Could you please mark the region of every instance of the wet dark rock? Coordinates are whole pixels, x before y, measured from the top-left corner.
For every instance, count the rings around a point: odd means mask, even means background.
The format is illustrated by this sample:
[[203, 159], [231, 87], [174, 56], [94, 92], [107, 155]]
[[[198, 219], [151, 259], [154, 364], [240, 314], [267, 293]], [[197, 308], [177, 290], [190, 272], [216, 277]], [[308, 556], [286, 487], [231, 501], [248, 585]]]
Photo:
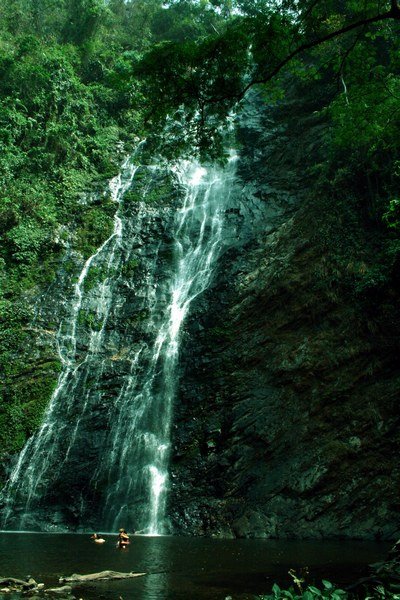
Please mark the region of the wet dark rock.
[[[357, 202], [338, 206], [338, 197], [313, 198], [316, 183], [304, 177], [308, 160], [299, 148], [317, 156], [325, 124], [309, 119], [306, 132], [300, 133], [298, 125], [287, 121], [280, 127], [269, 127], [253, 114], [252, 127], [242, 129], [244, 147], [239, 169], [242, 185], [241, 220], [236, 222], [235, 247], [227, 249], [213, 284], [192, 309], [183, 346], [181, 380], [173, 430], [172, 485], [169, 508], [174, 531], [208, 536], [223, 531], [238, 537], [393, 539], [397, 535], [400, 507], [396, 494], [400, 479], [396, 456], [399, 445], [397, 392], [400, 372], [392, 358], [399, 353], [399, 316], [394, 289], [390, 309], [373, 301], [377, 312], [368, 311], [368, 299], [357, 297], [349, 281], [349, 265], [361, 255], [373, 265], [381, 231], [367, 223]], [[213, 433], [213, 422], [218, 422], [218, 435]], [[295, 117], [301, 124], [302, 114], [298, 112]], [[253, 147], [261, 149], [256, 157]], [[229, 218], [239, 216], [234, 210]]]
[[[183, 331], [178, 391], [172, 430], [171, 476], [168, 515], [171, 533], [232, 537], [393, 539], [397, 536], [400, 507], [397, 495], [400, 473], [397, 457], [400, 444], [398, 394], [400, 373], [396, 358], [399, 354], [399, 292], [392, 288], [387, 298], [357, 295], [354, 290], [355, 264], [376, 264], [376, 249], [382, 242], [379, 227], [367, 221], [358, 199], [324, 196], [307, 167], [323, 160], [323, 136], [327, 125], [300, 101], [268, 110], [256, 98], [245, 107], [240, 129], [241, 157], [238, 166], [238, 185], [226, 211], [226, 226], [222, 256], [209, 289], [195, 299]], [[149, 284], [162, 287], [171, 266], [171, 226], [178, 192], [165, 183], [165, 201], [146, 204], [143, 230], [136, 232], [139, 210], [135, 186], [124, 207], [130, 218], [121, 274], [115, 286], [104, 342], [98, 353], [103, 369], [99, 384], [90, 365], [85, 369], [91, 330], [96, 327], [95, 309], [101, 295], [96, 285], [89, 291], [79, 327], [78, 361], [83, 365], [78, 371], [77, 402], [83, 402], [89, 389], [90, 403], [80, 422], [68, 467], [52, 474], [51, 486], [28, 524], [29, 528], [55, 531], [97, 528], [99, 503], [109, 482], [93, 477], [94, 465], [112, 450], [107, 441], [110, 414], [139, 342], [151, 344], [146, 327], [146, 291]], [[32, 350], [33, 370], [57, 355], [55, 333], [68, 310], [72, 286], [83, 265], [82, 257], [73, 253], [67, 257], [75, 267], [71, 275], [61, 266], [58, 280], [38, 300], [41, 308], [36, 320], [36, 344]], [[66, 427], [73, 430], [80, 408], [74, 406], [66, 416]], [[164, 309], [169, 290], [160, 289], [160, 314]], [[55, 463], [61, 463], [68, 449], [60, 444]], [[53, 365], [47, 365], [48, 372], [57, 373]]]

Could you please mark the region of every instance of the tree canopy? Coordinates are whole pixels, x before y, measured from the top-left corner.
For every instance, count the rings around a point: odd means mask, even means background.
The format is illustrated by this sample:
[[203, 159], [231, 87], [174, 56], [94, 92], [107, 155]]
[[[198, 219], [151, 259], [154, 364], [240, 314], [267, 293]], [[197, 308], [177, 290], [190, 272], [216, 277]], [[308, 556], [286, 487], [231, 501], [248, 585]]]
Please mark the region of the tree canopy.
[[382, 83], [387, 76], [390, 80], [389, 90], [398, 74], [400, 8], [396, 1], [381, 3], [371, 0], [360, 3], [350, 0], [340, 2], [311, 0], [273, 2], [268, 0], [194, 3], [178, 0], [170, 3], [170, 10], [198, 10], [208, 16], [211, 31], [204, 26], [189, 37], [182, 35], [178, 40], [174, 35], [153, 46], [135, 68], [136, 75], [145, 81], [147, 96], [153, 99], [149, 112], [149, 119], [163, 118], [183, 104], [187, 111], [197, 115], [199, 123], [198, 134], [205, 128], [205, 134], [198, 140], [200, 145], [209, 143], [210, 136], [206, 126], [214, 116], [222, 117], [254, 86], [262, 86], [270, 101], [288, 76], [314, 80], [328, 76], [339, 82], [347, 104], [354, 84], [359, 87], [362, 79], [367, 88], [371, 83], [371, 66]]
[[[224, 153], [223, 127], [231, 110], [238, 110], [248, 91], [253, 88], [266, 104], [278, 110], [293, 91], [319, 99], [312, 109], [327, 124], [324, 156], [318, 164], [305, 167], [330, 188], [357, 186], [364, 195], [367, 209], [374, 219], [387, 229], [392, 262], [399, 256], [400, 190], [400, 9], [397, 0], [129, 0], [0, 0], [0, 349], [4, 402], [0, 400], [0, 432], [6, 431], [1, 421], [18, 423], [19, 437], [3, 442], [8, 449], [21, 444], [33, 425], [21, 418], [21, 399], [12, 396], [10, 383], [26, 366], [24, 326], [31, 317], [26, 292], [51, 282], [67, 242], [86, 257], [108, 236], [114, 208], [108, 198], [97, 194], [95, 202], [82, 202], [82, 197], [104, 188], [104, 181], [117, 172], [122, 153], [130, 150], [144, 135], [169, 156], [184, 152], [219, 159]], [[66, 224], [71, 229], [66, 240]]]

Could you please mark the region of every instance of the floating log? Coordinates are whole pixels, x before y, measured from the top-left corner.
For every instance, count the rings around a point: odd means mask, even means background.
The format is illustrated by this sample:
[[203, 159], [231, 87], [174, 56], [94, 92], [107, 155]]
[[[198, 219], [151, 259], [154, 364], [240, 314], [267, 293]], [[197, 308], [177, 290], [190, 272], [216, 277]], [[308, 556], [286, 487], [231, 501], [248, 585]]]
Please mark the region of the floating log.
[[0, 585], [17, 585], [26, 587], [27, 586], [27, 582], [24, 580], [22, 580], [10, 577], [5, 577], [7, 578], [0, 578]]
[[124, 573], [112, 571], [103, 571], [101, 572], [83, 575], [78, 574], [74, 574], [69, 577], [62, 577], [59, 579], [59, 583], [79, 583], [79, 584], [88, 582], [105, 581], [121, 579], [126, 579], [133, 578], [146, 575], [146, 573]]
[[30, 578], [27, 582], [27, 580], [23, 580], [11, 577], [0, 577], [0, 586], [10, 587], [8, 586], [16, 587], [20, 587], [24, 589], [30, 589], [36, 587], [37, 585], [36, 581]]
[[63, 587], [53, 588], [49, 588], [45, 590], [46, 595], [47, 594], [67, 596], [72, 592], [72, 587], [70, 586], [61, 586]]

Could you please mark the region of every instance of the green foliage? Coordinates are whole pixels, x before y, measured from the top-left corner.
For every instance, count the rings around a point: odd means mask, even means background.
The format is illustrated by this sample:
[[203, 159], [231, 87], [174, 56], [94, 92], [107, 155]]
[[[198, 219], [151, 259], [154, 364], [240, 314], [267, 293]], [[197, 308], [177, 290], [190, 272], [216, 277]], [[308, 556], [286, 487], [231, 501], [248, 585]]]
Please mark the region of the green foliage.
[[371, 36], [359, 42], [348, 58], [340, 74], [342, 81], [342, 92], [331, 102], [328, 112], [332, 120], [332, 127], [330, 133], [330, 142], [335, 163], [343, 163], [343, 157], [354, 173], [363, 169], [370, 197], [375, 193], [389, 193], [399, 185], [399, 174], [396, 168], [400, 153], [400, 124], [398, 116], [398, 104], [400, 96], [400, 77], [398, 61], [382, 61], [382, 47], [389, 54], [398, 53], [400, 49], [398, 38], [390, 35], [388, 31], [379, 31], [380, 35]]
[[[376, 263], [349, 275], [356, 293], [366, 294], [389, 285], [399, 258], [400, 127], [398, 106], [400, 95], [400, 40], [398, 23], [388, 19], [335, 36], [335, 30], [376, 15], [376, 2], [292, 0], [282, 2], [262, 0], [134, 0], [0, 0], [0, 299], [0, 386], [3, 391], [2, 424], [12, 423], [13, 439], [2, 440], [7, 450], [18, 448], [40, 417], [53, 385], [51, 372], [30, 407], [17, 391], [15, 376], [25, 373], [31, 357], [24, 350], [28, 340], [26, 328], [31, 318], [29, 300], [40, 288], [52, 282], [61, 262], [62, 246], [69, 245], [87, 258], [112, 234], [115, 204], [100, 194], [106, 179], [114, 175], [121, 159], [121, 142], [128, 151], [139, 137], [148, 136], [148, 147], [170, 156], [194, 154], [223, 160], [226, 141], [226, 118], [253, 82], [257, 82], [266, 102], [279, 106], [290, 86], [303, 86], [310, 98], [324, 92], [324, 100], [314, 106], [328, 125], [324, 141], [325, 156], [310, 175], [320, 176], [321, 188], [333, 191], [339, 188], [363, 195], [368, 215], [387, 230], [387, 243]], [[136, 201], [173, 201], [174, 190], [168, 178], [148, 184], [145, 174], [138, 173], [136, 187], [126, 196], [125, 210]], [[95, 314], [81, 312], [80, 322], [94, 329], [100, 327]], [[88, 290], [108, 274], [93, 270], [84, 284]], [[134, 257], [124, 268], [124, 276], [132, 276], [138, 265]], [[303, 46], [308, 49], [286, 60], [294, 50]], [[61, 267], [75, 275], [75, 263]], [[215, 331], [214, 335], [228, 339], [227, 332]], [[323, 45], [313, 42], [333, 34]], [[132, 320], [137, 323], [144, 317], [138, 313]]]
[[33, 366], [30, 351], [30, 341], [31, 335], [28, 325], [32, 315], [26, 304], [23, 300], [10, 300], [2, 299], [0, 305], [0, 454], [17, 451], [22, 447], [26, 439], [40, 423], [42, 416], [57, 379], [56, 375], [59, 365], [57, 361], [48, 360]]
[[[292, 600], [347, 600], [354, 598], [352, 594], [343, 590], [326, 580], [322, 580], [322, 588], [310, 585], [304, 590], [299, 585], [297, 591], [292, 587], [288, 589], [282, 589], [276, 584], [273, 585], [271, 594], [262, 596], [262, 600], [279, 600], [283, 599]], [[400, 600], [400, 595], [391, 591], [383, 586], [377, 586], [365, 596], [365, 600]]]
[[105, 22], [108, 12], [104, 0], [68, 0], [65, 2], [66, 12], [66, 21], [62, 31], [64, 41], [78, 45], [82, 45], [88, 42], [96, 33]]
[[84, 281], [84, 289], [85, 293], [87, 293], [100, 283], [107, 277], [107, 273], [104, 268], [97, 266], [91, 266]]
[[389, 201], [389, 205], [387, 211], [383, 215], [383, 219], [389, 228], [396, 231], [400, 231], [400, 199], [396, 198]]
[[93, 331], [100, 331], [102, 326], [102, 322], [95, 311], [89, 310], [91, 311], [83, 310], [83, 309], [79, 312], [78, 319], [78, 324]]
[[372, 593], [374, 595], [370, 595], [366, 596], [365, 600], [400, 600], [400, 595], [399, 593], [395, 593], [385, 588], [385, 587], [381, 585], [376, 587], [375, 587]]
[[[178, 138], [182, 145], [180, 150], [190, 148], [191, 153], [197, 151], [202, 156], [219, 157], [222, 151], [221, 132], [217, 126], [229, 110], [235, 97], [239, 94], [249, 67], [248, 37], [242, 29], [233, 27], [223, 36], [211, 35], [201, 42], [189, 39], [183, 42], [165, 42], [154, 47], [134, 68], [134, 73], [144, 81], [143, 92], [152, 100], [147, 117], [154, 125], [161, 123], [174, 111], [174, 120], [168, 122], [168, 130], [169, 140]], [[163, 150], [173, 156], [174, 149], [167, 146]], [[178, 111], [183, 103], [185, 107], [185, 111]]]
[[20, 450], [26, 440], [36, 429], [40, 424], [49, 399], [55, 387], [57, 380], [56, 373], [59, 367], [58, 363], [49, 362], [35, 371], [35, 375], [30, 374], [23, 378], [24, 372], [20, 373], [17, 382], [3, 397], [0, 401], [0, 447], [2, 452], [15, 452]]
[[99, 207], [94, 207], [84, 213], [81, 224], [78, 229], [76, 234], [77, 238], [77, 246], [85, 258], [89, 258], [101, 244], [101, 242], [108, 238], [112, 234], [113, 228], [113, 219], [107, 214], [103, 208]]
[[123, 276], [127, 279], [129, 279], [135, 274], [137, 270], [140, 265], [140, 262], [138, 258], [134, 257], [127, 262], [122, 266], [122, 270], [121, 272]]
[[321, 589], [314, 586], [310, 585], [303, 591], [299, 585], [297, 592], [293, 587], [286, 590], [281, 589], [277, 584], [273, 585], [271, 594], [262, 596], [262, 600], [276, 600], [285, 598], [289, 600], [320, 600], [324, 599], [335, 600], [347, 600], [351, 596], [345, 591], [335, 587], [332, 583], [326, 580], [322, 580], [323, 588]]
[[[144, 80], [143, 92], [151, 101], [149, 116], [154, 123], [165, 120], [167, 115], [174, 114], [174, 122], [181, 124], [187, 146], [198, 149], [200, 156], [208, 153], [216, 157], [221, 150], [218, 127], [252, 83], [263, 83], [265, 97], [270, 102], [281, 98], [289, 78], [307, 81], [329, 80], [338, 90], [329, 90], [325, 111], [332, 123], [329, 142], [336, 159], [346, 156], [355, 164], [367, 164], [374, 175], [382, 166], [382, 162], [391, 163], [398, 156], [399, 132], [398, 106], [399, 94], [399, 26], [395, 19], [381, 19], [368, 24], [369, 20], [381, 13], [373, 0], [361, 3], [352, 0], [319, 2], [289, 0], [281, 3], [264, 0], [227, 2], [187, 2], [178, 0], [169, 4], [169, 10], [158, 14], [155, 21], [166, 40], [152, 47], [133, 68], [136, 74]], [[339, 32], [355, 23], [361, 25], [343, 34]]]
[[141, 202], [148, 204], [161, 203], [165, 204], [174, 200], [176, 193], [175, 186], [176, 184], [170, 173], [166, 173], [156, 176], [155, 172], [149, 172], [147, 168], [142, 167], [137, 172], [131, 189], [124, 195], [124, 204], [129, 210], [129, 205]]
[[[63, 246], [68, 245], [88, 257], [111, 235], [116, 204], [100, 193], [105, 187], [106, 180], [116, 174], [121, 160], [121, 141], [128, 150], [143, 131], [140, 90], [133, 78], [131, 65], [142, 49], [148, 45], [151, 34], [151, 17], [145, 33], [138, 24], [161, 9], [161, 2], [118, 3], [99, 0], [0, 0], [0, 213], [0, 453], [18, 451], [40, 422], [56, 381], [57, 366], [40, 367], [42, 351], [34, 347], [36, 332], [29, 330], [33, 303], [42, 288], [52, 282], [59, 267], [76, 276], [76, 264], [62, 260]], [[80, 319], [93, 329], [100, 327], [95, 314], [82, 315]], [[84, 285], [90, 286], [96, 283], [93, 271]]]
[[381, 264], [374, 264], [360, 271], [356, 275], [354, 285], [354, 289], [357, 294], [363, 294], [368, 293], [374, 290], [384, 289], [390, 283], [390, 272], [385, 263]]

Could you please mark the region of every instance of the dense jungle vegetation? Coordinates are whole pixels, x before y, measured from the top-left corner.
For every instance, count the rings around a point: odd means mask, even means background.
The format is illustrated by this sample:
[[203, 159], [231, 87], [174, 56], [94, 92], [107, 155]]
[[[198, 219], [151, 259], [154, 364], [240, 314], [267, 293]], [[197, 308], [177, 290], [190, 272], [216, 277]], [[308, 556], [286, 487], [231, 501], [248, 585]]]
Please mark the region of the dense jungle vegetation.
[[[197, 152], [201, 157], [224, 158], [220, 126], [249, 89], [257, 89], [266, 102], [278, 108], [292, 87], [320, 96], [318, 115], [327, 123], [322, 161], [303, 165], [323, 193], [333, 193], [340, 188], [363, 198], [363, 209], [385, 234], [377, 265], [368, 271], [359, 263], [359, 287], [389, 291], [399, 278], [400, 232], [400, 8], [396, 2], [365, 0], [175, 0], [0, 0], [0, 385], [0, 454], [18, 451], [38, 424], [55, 382], [56, 363], [50, 359], [43, 360], [41, 372], [30, 373], [30, 345], [34, 298], [51, 283], [68, 248], [88, 257], [110, 233], [115, 207], [108, 197], [100, 194], [109, 178], [116, 174], [123, 156], [145, 135], [166, 157]], [[166, 121], [168, 133], [161, 135]]]

